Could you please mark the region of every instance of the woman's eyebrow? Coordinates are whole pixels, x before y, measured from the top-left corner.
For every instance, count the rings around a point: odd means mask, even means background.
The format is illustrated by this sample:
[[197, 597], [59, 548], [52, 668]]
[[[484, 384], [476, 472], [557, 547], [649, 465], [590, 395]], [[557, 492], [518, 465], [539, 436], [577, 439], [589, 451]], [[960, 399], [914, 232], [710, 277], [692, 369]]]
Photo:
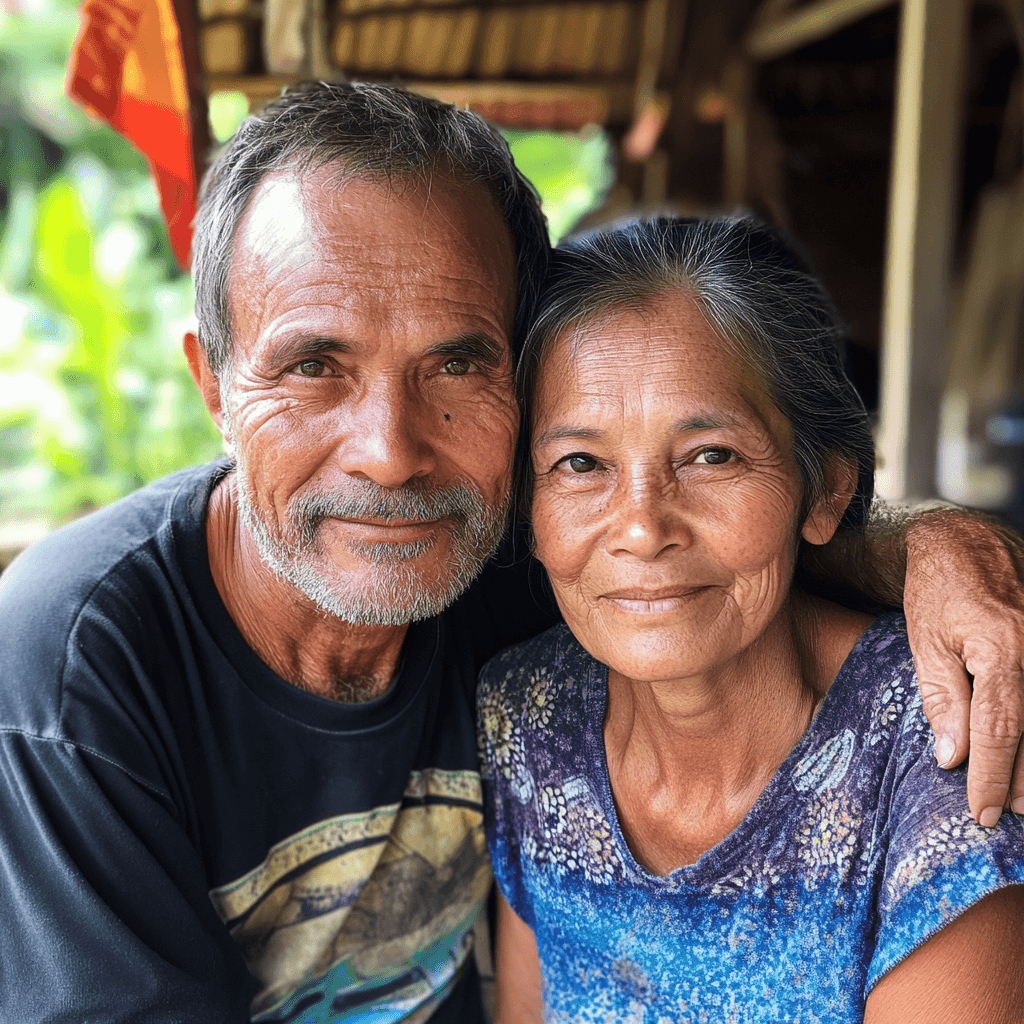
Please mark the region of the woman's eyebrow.
[[[672, 427], [673, 433], [683, 433], [702, 430], [719, 429], [730, 427], [750, 427], [750, 424], [728, 413], [710, 412], [700, 414], [676, 421]], [[533, 439], [533, 445], [542, 446], [559, 440], [572, 439], [594, 439], [603, 436], [605, 431], [599, 429], [573, 425], [557, 425], [536, 433]]]
[[720, 429], [726, 426], [735, 425], [735, 420], [730, 417], [725, 417], [715, 414], [702, 414], [700, 415], [677, 421], [673, 426], [674, 432], [679, 433], [697, 430]]
[[746, 433], [768, 443], [773, 443], [771, 434], [765, 423], [755, 416], [746, 417], [727, 411], [708, 411], [677, 421], [673, 427], [674, 432], [678, 434], [708, 430], [730, 429]]
[[560, 440], [571, 439], [588, 440], [602, 437], [605, 432], [597, 429], [570, 425], [565, 425], [548, 428], [535, 434], [533, 440], [533, 445], [543, 446]]

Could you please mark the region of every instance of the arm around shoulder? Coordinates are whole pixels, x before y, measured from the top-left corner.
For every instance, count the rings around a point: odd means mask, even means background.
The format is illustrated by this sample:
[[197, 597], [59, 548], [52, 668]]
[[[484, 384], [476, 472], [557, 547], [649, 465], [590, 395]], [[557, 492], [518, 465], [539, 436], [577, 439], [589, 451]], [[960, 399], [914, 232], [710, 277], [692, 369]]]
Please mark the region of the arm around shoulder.
[[540, 962], [534, 932], [514, 911], [503, 896], [498, 893], [496, 949], [497, 1011], [496, 1024], [542, 1024], [544, 1018]]
[[994, 824], [1004, 806], [1024, 811], [1024, 756], [1019, 756], [1024, 725], [1024, 538], [990, 517], [953, 507], [914, 511], [876, 502], [865, 535], [839, 535], [830, 545], [809, 552], [808, 571], [824, 589], [836, 582], [882, 604], [903, 605], [925, 711], [936, 736], [936, 758], [944, 768], [959, 765], [969, 753], [968, 796], [972, 816], [986, 826]]
[[867, 998], [864, 1024], [1019, 1024], [1024, 1014], [1024, 885], [1011, 885], [984, 897], [883, 975]]

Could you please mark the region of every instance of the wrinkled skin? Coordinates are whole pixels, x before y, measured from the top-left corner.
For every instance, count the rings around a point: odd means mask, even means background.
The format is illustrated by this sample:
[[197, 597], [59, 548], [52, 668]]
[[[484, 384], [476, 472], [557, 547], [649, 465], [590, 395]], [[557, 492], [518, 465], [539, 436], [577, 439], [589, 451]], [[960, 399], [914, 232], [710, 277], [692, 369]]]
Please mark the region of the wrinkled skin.
[[[950, 768], [961, 763], [969, 751], [968, 794], [972, 814], [983, 824], [994, 824], [1004, 806], [1024, 814], [1024, 754], [1021, 750], [1024, 715], [1024, 550], [1014, 534], [953, 509], [929, 513], [912, 522], [907, 534], [907, 573], [903, 601], [926, 713], [936, 734], [936, 759]], [[973, 696], [966, 672], [973, 676]]]
[[829, 539], [850, 495], [833, 496], [834, 507], [815, 506], [805, 524], [798, 519], [802, 491], [787, 420], [773, 405], [756, 375], [726, 349], [681, 288], [648, 299], [642, 310], [623, 309], [588, 322], [556, 341], [545, 357], [538, 389], [532, 439], [535, 481], [532, 515], [537, 554], [548, 572], [567, 624], [593, 656], [628, 678], [655, 682], [714, 678], [731, 660], [755, 660], [764, 634], [787, 602], [800, 535], [818, 544]]
[[[194, 339], [186, 344], [193, 374], [239, 465], [213, 495], [208, 523], [212, 570], [226, 605], [252, 647], [284, 678], [321, 694], [346, 698], [355, 679], [371, 697], [389, 684], [407, 626], [357, 624], [326, 614], [316, 601], [263, 564], [254, 536], [253, 519], [272, 544], [307, 569], [329, 590], [347, 599], [365, 592], [385, 602], [396, 585], [381, 563], [400, 564], [404, 589], [447, 592], [458, 541], [458, 524], [449, 517], [334, 515], [317, 523], [312, 544], [299, 535], [296, 510], [303, 498], [329, 496], [352, 500], [367, 492], [466, 487], [500, 519], [507, 498], [518, 414], [512, 395], [511, 334], [515, 302], [513, 248], [499, 211], [482, 188], [436, 177], [428, 184], [348, 177], [329, 165], [301, 178], [281, 172], [262, 181], [236, 233], [230, 280], [233, 358], [222, 379], [213, 373]], [[239, 515], [239, 475], [243, 479], [250, 515]], [[382, 549], [393, 557], [369, 557]]]
[[[353, 179], [341, 189], [329, 173], [289, 186], [294, 194], [276, 205], [280, 218], [251, 216], [267, 192], [284, 186], [280, 175], [267, 179], [250, 208], [251, 241], [237, 235], [231, 282], [232, 315], [265, 321], [234, 332], [238, 367], [229, 367], [229, 395], [237, 370], [242, 391], [232, 426], [221, 405], [221, 387], [193, 334], [186, 337], [186, 355], [209, 410], [232, 444], [254, 440], [249, 469], [267, 480], [252, 489], [267, 522], [287, 535], [289, 494], [302, 492], [304, 475], [375, 480], [478, 478], [489, 501], [506, 492], [517, 415], [511, 393], [511, 361], [472, 358], [477, 352], [450, 353], [473, 363], [478, 387], [454, 408], [439, 409], [440, 377], [414, 371], [417, 361], [405, 345], [449, 343], [480, 328], [508, 347], [514, 304], [514, 266], [508, 233], [490, 199], [471, 188], [434, 183], [429, 203], [421, 192]], [[937, 735], [952, 739], [949, 767], [961, 762], [971, 746], [968, 789], [973, 816], [1014, 802], [1024, 811], [1024, 758], [1013, 768], [1020, 744], [1024, 690], [1024, 543], [965, 512], [949, 511], [894, 522], [853, 551], [839, 545], [824, 569], [884, 602], [901, 603], [902, 566], [906, 564], [905, 610], [928, 715]], [[399, 656], [404, 629], [350, 630], [326, 621], [316, 605], [262, 571], [259, 554], [238, 522], [232, 477], [213, 496], [209, 535], [212, 569], [230, 611], [254, 649], [283, 677], [324, 694], [345, 696], [339, 680], [370, 679], [372, 692], [386, 683]], [[274, 320], [295, 316], [306, 307], [314, 337], [331, 335], [331, 321], [363, 317], [369, 329], [366, 351], [330, 357], [328, 374], [314, 367], [326, 353], [298, 353], [288, 368], [271, 367], [265, 343], [274, 335]], [[343, 282], [362, 277], [370, 303], [365, 309]], [[350, 393], [341, 383], [351, 366], [365, 388]], [[328, 546], [345, 561], [341, 533]], [[974, 697], [962, 664], [966, 658], [974, 675]], [[299, 422], [299, 412], [313, 415], [309, 430]], [[433, 412], [425, 417], [409, 413], [418, 406]], [[320, 566], [328, 576], [336, 570], [325, 560]], [[264, 356], [252, 347], [261, 338]]]

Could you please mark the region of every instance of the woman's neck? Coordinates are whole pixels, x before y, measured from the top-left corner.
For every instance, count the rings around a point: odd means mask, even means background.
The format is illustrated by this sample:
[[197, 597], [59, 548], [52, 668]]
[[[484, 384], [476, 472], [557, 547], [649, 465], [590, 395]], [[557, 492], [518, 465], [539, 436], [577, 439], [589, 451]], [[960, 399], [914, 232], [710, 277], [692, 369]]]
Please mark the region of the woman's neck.
[[637, 859], [659, 875], [693, 861], [729, 834], [742, 820], [808, 726], [843, 661], [871, 618], [795, 594], [761, 637], [730, 662], [696, 678], [655, 683], [637, 682], [611, 670], [604, 736], [611, 784], [623, 830]]

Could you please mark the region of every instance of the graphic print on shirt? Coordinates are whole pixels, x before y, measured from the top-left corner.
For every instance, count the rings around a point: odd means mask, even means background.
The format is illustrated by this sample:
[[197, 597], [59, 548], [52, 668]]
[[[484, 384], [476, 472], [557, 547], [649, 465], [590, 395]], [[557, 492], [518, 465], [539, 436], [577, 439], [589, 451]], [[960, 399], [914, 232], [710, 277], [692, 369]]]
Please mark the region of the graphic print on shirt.
[[471, 949], [470, 931], [492, 880], [484, 833], [481, 785], [477, 772], [430, 769], [411, 773], [402, 802], [322, 821], [274, 846], [262, 864], [238, 880], [211, 891], [210, 898], [242, 952], [259, 988], [251, 1008], [253, 1021], [310, 1024], [358, 1019], [375, 1024], [425, 1021], [453, 985]]

